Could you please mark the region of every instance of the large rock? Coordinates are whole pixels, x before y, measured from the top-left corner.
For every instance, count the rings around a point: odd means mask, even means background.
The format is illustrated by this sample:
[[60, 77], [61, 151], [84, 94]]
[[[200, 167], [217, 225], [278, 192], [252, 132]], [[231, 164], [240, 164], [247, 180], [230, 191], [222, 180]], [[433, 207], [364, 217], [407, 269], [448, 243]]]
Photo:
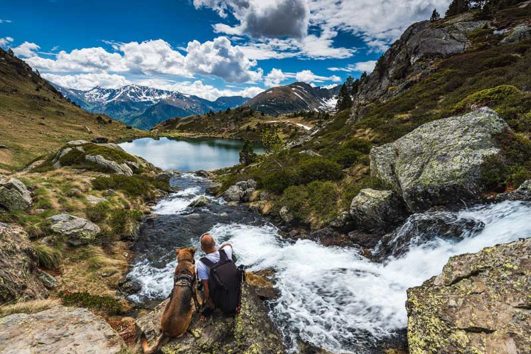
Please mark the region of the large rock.
[[486, 158], [500, 155], [500, 149], [496, 146], [495, 135], [509, 129], [505, 121], [489, 108], [482, 108], [468, 114], [437, 120], [423, 125], [392, 143], [373, 148], [370, 153], [371, 174], [388, 183], [401, 195], [411, 211], [422, 211], [436, 205], [460, 203], [464, 200], [477, 198], [482, 190], [480, 182], [483, 164]]
[[257, 182], [251, 179], [250, 180], [237, 182], [236, 184], [229, 187], [223, 194], [224, 200], [231, 202], [249, 202], [252, 196], [255, 191], [257, 186]]
[[485, 225], [482, 221], [453, 213], [442, 211], [434, 211], [411, 215], [404, 224], [392, 232], [384, 236], [380, 241], [372, 254], [380, 260], [384, 260], [391, 256], [395, 257], [399, 257], [406, 253], [412, 247], [424, 245], [429, 242], [441, 239], [455, 241], [459, 241], [465, 238], [474, 236], [484, 229]]
[[410, 354], [431, 353], [528, 353], [531, 346], [531, 317], [530, 313], [531, 301], [529, 294], [531, 294], [531, 238], [503, 245], [487, 248], [478, 253], [452, 257], [444, 268], [441, 274], [428, 280], [421, 286], [409, 289], [407, 302], [408, 318], [408, 341]]
[[401, 222], [407, 217], [407, 211], [404, 204], [400, 198], [395, 192], [387, 190], [362, 189], [352, 200], [350, 208], [350, 214], [359, 229], [374, 233], [378, 233], [388, 231]]
[[7, 178], [3, 179], [0, 179], [0, 208], [6, 209], [10, 211], [19, 210], [24, 210], [28, 208], [32, 203], [32, 199], [31, 194], [24, 184], [19, 180], [15, 178]]
[[23, 228], [17, 225], [7, 224], [0, 223], [0, 304], [16, 300], [23, 300], [45, 298], [48, 292], [39, 276], [39, 273], [35, 259], [36, 258], [27, 235]]
[[[270, 321], [265, 306], [248, 285], [244, 283], [242, 295], [242, 304], [240, 314], [235, 317], [225, 317], [220, 314], [215, 314], [204, 321], [200, 321], [197, 315], [194, 316], [189, 332], [180, 338], [174, 340], [162, 347], [162, 352], [166, 354], [238, 353], [280, 354], [285, 352], [278, 332]], [[166, 300], [151, 312], [137, 319], [137, 326], [140, 332], [144, 334], [150, 342], [159, 335], [160, 318], [166, 303]]]
[[0, 353], [64, 354], [72, 354], [76, 353], [83, 354], [119, 353], [127, 347], [119, 335], [100, 317], [95, 315], [86, 309], [57, 306], [47, 310], [31, 314], [19, 313], [0, 318]]
[[86, 219], [64, 213], [55, 215], [47, 219], [51, 222], [50, 228], [53, 231], [68, 238], [68, 243], [73, 246], [78, 246], [87, 244], [92, 242], [101, 231], [98, 225]]
[[134, 173], [130, 166], [126, 163], [119, 163], [115, 161], [110, 160], [100, 155], [86, 155], [85, 158], [87, 161], [92, 162], [96, 164], [106, 170], [109, 170], [117, 174], [120, 174], [128, 176], [132, 176]]

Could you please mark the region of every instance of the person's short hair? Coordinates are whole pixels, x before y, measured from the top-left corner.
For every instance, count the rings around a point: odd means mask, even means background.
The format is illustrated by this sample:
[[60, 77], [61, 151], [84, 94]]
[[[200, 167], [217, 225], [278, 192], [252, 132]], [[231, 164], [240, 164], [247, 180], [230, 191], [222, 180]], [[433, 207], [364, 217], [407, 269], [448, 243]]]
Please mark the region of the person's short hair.
[[200, 238], [201, 248], [206, 249], [210, 249], [215, 247], [216, 243], [213, 237], [210, 233], [205, 233], [200, 236]]

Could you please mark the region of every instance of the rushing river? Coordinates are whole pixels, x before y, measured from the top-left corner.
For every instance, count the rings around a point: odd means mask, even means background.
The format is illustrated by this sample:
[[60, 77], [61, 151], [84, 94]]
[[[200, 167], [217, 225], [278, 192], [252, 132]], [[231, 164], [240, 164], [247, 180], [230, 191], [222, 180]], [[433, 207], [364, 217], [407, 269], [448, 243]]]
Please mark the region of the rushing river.
[[510, 201], [489, 205], [480, 205], [449, 214], [457, 219], [474, 219], [484, 223], [484, 228], [473, 234], [466, 234], [461, 241], [450, 241], [435, 237], [430, 242], [413, 246], [399, 258], [391, 258], [382, 263], [374, 263], [363, 257], [355, 248], [326, 247], [309, 240], [292, 241], [281, 238], [277, 229], [258, 215], [243, 206], [230, 207], [220, 199], [209, 197], [211, 202], [207, 207], [193, 209], [187, 206], [196, 198], [204, 194], [209, 181], [190, 174], [184, 174], [174, 180], [180, 191], [161, 201], [154, 208], [154, 215], [145, 222], [141, 229], [141, 235], [135, 247], [137, 257], [129, 277], [139, 282], [143, 288], [130, 299], [139, 302], [164, 299], [171, 292], [173, 271], [175, 264], [173, 248], [190, 245], [198, 246], [198, 235], [209, 230], [219, 242], [231, 241], [240, 261], [252, 270], [271, 268], [276, 270], [276, 287], [282, 292], [278, 299], [270, 303], [270, 316], [280, 329], [291, 351], [296, 352], [298, 339], [337, 353], [365, 353], [378, 351], [377, 343], [406, 327], [406, 290], [439, 273], [450, 256], [478, 251], [487, 246], [513, 241], [531, 235], [531, 203]]

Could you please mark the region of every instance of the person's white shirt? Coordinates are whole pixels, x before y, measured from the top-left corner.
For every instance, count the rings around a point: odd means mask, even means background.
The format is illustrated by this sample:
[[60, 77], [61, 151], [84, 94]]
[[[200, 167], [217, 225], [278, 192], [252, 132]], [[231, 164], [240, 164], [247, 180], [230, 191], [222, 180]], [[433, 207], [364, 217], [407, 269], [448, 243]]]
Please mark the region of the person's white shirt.
[[[214, 252], [210, 253], [205, 256], [206, 258], [214, 263], [218, 263], [220, 259], [220, 255], [219, 251], [221, 247], [226, 254], [228, 259], [232, 259], [232, 247], [229, 245], [223, 245]], [[200, 281], [208, 280], [209, 276], [209, 268], [200, 260], [196, 263], [197, 275]]]

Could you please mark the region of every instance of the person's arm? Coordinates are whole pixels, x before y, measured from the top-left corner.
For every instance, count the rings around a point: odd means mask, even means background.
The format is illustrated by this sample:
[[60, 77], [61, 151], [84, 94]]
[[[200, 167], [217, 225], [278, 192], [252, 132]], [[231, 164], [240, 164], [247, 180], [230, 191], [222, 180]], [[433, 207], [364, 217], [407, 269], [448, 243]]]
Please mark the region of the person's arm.
[[203, 305], [209, 308], [213, 309], [214, 307], [214, 305], [212, 300], [210, 297], [209, 291], [208, 280], [202, 280], [203, 288]]

